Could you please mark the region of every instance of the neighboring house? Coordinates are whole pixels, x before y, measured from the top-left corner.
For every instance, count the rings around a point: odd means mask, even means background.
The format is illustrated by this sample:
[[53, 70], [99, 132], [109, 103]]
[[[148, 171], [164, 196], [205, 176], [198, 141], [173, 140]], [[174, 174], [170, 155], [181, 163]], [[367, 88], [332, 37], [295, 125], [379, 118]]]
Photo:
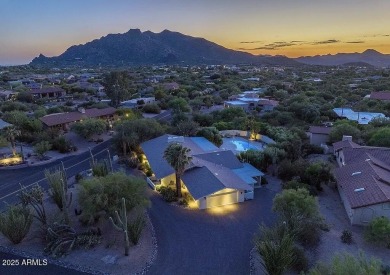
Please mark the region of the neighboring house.
[[310, 144], [317, 145], [319, 146], [328, 142], [329, 142], [329, 135], [332, 129], [331, 127], [319, 126], [310, 126], [308, 133], [309, 138], [310, 140]]
[[141, 107], [145, 104], [148, 104], [156, 102], [155, 97], [145, 97], [143, 98], [138, 98], [125, 101], [121, 102], [120, 101], [120, 106], [126, 108], [130, 108], [132, 109], [136, 108]]
[[368, 124], [372, 119], [377, 118], [383, 118], [386, 116], [382, 113], [362, 112], [356, 112], [349, 108], [334, 108], [333, 111], [341, 118], [345, 118], [349, 120], [357, 121], [359, 125], [360, 124]]
[[263, 111], [272, 111], [277, 105], [278, 107], [278, 101], [273, 100], [265, 98], [260, 98], [257, 96], [255, 97], [231, 97], [232, 100], [225, 101], [224, 103], [224, 107], [240, 107], [244, 109], [246, 111], [248, 111], [256, 109], [256, 107], [260, 107]]
[[182, 177], [183, 192], [188, 192], [193, 198], [200, 209], [203, 209], [242, 202], [248, 199], [253, 199], [255, 186], [259, 185], [263, 173], [247, 163], [241, 163], [237, 158], [232, 151], [220, 149], [203, 137], [182, 137], [170, 135], [164, 135], [142, 143], [141, 147], [153, 172], [156, 179], [157, 183], [167, 186], [175, 184], [175, 172], [163, 157], [165, 150], [171, 142], [177, 142], [182, 144], [183, 146], [191, 149], [190, 155], [192, 156], [191, 164], [187, 167]]
[[390, 101], [390, 91], [387, 92], [383, 91], [381, 92], [371, 92], [370, 96], [369, 97], [370, 99], [374, 99], [384, 101]]
[[334, 151], [340, 167], [335, 169], [333, 173], [337, 182], [338, 190], [351, 223], [351, 224], [366, 225], [374, 218], [384, 216], [390, 219], [390, 148], [363, 146], [358, 145], [349, 139], [334, 143]]
[[266, 99], [262, 99], [256, 104], [264, 111], [273, 111], [273, 109], [279, 105], [279, 102], [275, 100]]
[[44, 98], [49, 99], [59, 99], [65, 96], [66, 95], [66, 91], [61, 88], [57, 87], [49, 87], [47, 88], [37, 89], [33, 89], [28, 92], [34, 97], [32, 98], [37, 99]]
[[86, 118], [94, 118], [109, 119], [113, 117], [116, 111], [116, 109], [112, 107], [100, 109], [95, 108], [89, 109], [80, 108], [78, 112], [58, 113], [52, 114], [41, 117], [40, 119], [46, 127], [61, 128], [64, 130], [68, 130], [70, 125], [71, 124]]

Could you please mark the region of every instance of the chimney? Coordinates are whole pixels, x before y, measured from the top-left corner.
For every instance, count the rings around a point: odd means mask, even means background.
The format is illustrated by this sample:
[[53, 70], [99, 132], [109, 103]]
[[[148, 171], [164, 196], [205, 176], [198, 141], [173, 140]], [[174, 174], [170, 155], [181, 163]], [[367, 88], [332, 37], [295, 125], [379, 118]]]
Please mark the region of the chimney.
[[78, 111], [83, 114], [85, 114], [85, 108], [81, 108], [83, 107], [79, 108], [78, 107]]
[[352, 136], [343, 135], [342, 141], [352, 141]]

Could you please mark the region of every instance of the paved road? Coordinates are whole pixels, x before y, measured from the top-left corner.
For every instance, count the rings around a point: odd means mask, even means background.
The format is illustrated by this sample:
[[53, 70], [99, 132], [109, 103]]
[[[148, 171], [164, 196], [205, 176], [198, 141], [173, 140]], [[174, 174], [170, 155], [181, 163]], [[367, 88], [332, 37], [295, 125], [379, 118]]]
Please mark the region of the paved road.
[[153, 223], [155, 227], [158, 244], [158, 255], [148, 274], [164, 275], [194, 274], [222, 274], [226, 275], [231, 274], [237, 275], [242, 274], [249, 274], [249, 254], [253, 246], [253, 235], [261, 223], [270, 224], [274, 221], [275, 217], [271, 210], [272, 202], [275, 192], [265, 188], [256, 189], [255, 199], [239, 204], [236, 210], [225, 215], [215, 214], [198, 210], [189, 210], [169, 205], [163, 201], [157, 194], [151, 191], [152, 206], [149, 211]]
[[[63, 161], [66, 171], [68, 177], [74, 176], [76, 174], [90, 168], [90, 153], [88, 151], [75, 156], [71, 156], [43, 165], [26, 167], [18, 169], [12, 169], [0, 170], [0, 209], [1, 211], [7, 205], [1, 202], [12, 203], [18, 202], [17, 195], [20, 188], [19, 182], [24, 186], [28, 186], [35, 182], [40, 181], [39, 183], [45, 188], [47, 188], [47, 183], [44, 179], [44, 169], [55, 169], [61, 167], [61, 161]], [[92, 149], [96, 159], [101, 159], [109, 157], [106, 150], [111, 145], [111, 141], [110, 140], [103, 142]]]

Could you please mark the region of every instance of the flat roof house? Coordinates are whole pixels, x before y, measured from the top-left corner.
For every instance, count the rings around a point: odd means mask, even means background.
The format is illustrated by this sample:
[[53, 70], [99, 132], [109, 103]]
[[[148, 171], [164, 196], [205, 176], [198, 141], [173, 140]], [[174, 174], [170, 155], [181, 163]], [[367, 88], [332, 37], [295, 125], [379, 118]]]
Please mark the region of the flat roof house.
[[333, 173], [337, 182], [338, 190], [343, 203], [351, 223], [359, 225], [367, 225], [373, 218], [382, 216], [390, 218], [390, 148], [363, 146], [357, 144], [350, 140], [345, 140], [334, 143], [335, 154], [339, 164], [339, 168], [336, 168]]
[[142, 143], [141, 147], [144, 152], [148, 162], [159, 184], [167, 186], [174, 184], [175, 180], [175, 171], [167, 162], [163, 156], [165, 150], [171, 142], [177, 142], [190, 149], [190, 153], [192, 157], [191, 163], [186, 169], [182, 177], [183, 192], [188, 192], [194, 199], [199, 209], [203, 209], [230, 204], [238, 203], [248, 199], [253, 199], [254, 186], [258, 184], [263, 173], [248, 163], [241, 163], [237, 158], [232, 151], [220, 149], [203, 137], [184, 137], [169, 135], [164, 135]]
[[308, 133], [309, 139], [311, 144], [319, 146], [328, 142], [329, 142], [329, 135], [332, 129], [331, 127], [319, 126], [310, 126]]
[[381, 91], [383, 92], [371, 92], [370, 96], [369, 97], [370, 99], [374, 99], [384, 101], [390, 101], [390, 91], [384, 92], [386, 91]]

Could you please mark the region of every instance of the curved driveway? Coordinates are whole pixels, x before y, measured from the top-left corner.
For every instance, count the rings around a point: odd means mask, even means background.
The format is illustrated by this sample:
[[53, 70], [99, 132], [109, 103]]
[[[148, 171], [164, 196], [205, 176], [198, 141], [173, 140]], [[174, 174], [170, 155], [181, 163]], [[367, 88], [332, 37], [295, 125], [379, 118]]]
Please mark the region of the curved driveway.
[[237, 205], [236, 210], [225, 214], [217, 214], [202, 210], [190, 210], [168, 204], [163, 201], [159, 195], [154, 192], [150, 191], [151, 195], [152, 206], [149, 211], [156, 232], [158, 244], [158, 253], [157, 258], [147, 274], [172, 274], [225, 274], [249, 274], [249, 257], [250, 251], [253, 247], [253, 235], [261, 223], [270, 224], [274, 221], [275, 215], [271, 212], [272, 202], [275, 192], [263, 187], [255, 190], [255, 199]]

